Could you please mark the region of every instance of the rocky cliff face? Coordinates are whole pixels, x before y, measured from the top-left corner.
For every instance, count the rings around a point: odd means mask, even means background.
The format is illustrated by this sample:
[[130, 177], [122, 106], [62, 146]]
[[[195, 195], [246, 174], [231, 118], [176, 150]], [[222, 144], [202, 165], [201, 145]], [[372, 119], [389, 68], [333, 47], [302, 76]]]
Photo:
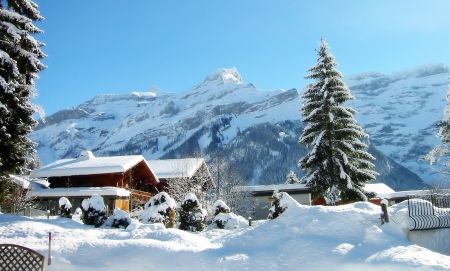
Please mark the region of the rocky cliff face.
[[[305, 149], [296, 142], [301, 131], [300, 114], [301, 102], [299, 92], [295, 89], [287, 90], [261, 91], [251, 84], [245, 84], [235, 68], [217, 70], [192, 89], [183, 93], [166, 93], [155, 87], [146, 92], [115, 95], [101, 95], [72, 109], [60, 111], [49, 117], [47, 123], [41, 123], [30, 136], [38, 144], [38, 153], [44, 165], [60, 158], [76, 157], [82, 150], [92, 150], [96, 156], [134, 154], [142, 154], [148, 159], [169, 158], [190, 155], [194, 152], [200, 153], [208, 159], [213, 159], [217, 154], [232, 159], [240, 169], [242, 175], [250, 183], [275, 183], [284, 182], [284, 176], [291, 170], [299, 171], [296, 167], [297, 160], [304, 154]], [[448, 67], [438, 64], [421, 67], [405, 72], [388, 75], [369, 73], [352, 76], [344, 79], [357, 99], [348, 104], [360, 112], [355, 117], [371, 136], [370, 143], [380, 151], [380, 171], [387, 173], [397, 167], [406, 172], [398, 179], [383, 175], [379, 180], [396, 182], [395, 187], [407, 187], [415, 172], [424, 180], [431, 181], [433, 172], [426, 163], [418, 160], [440, 140], [434, 136], [437, 131], [435, 123], [442, 119], [447, 88]], [[414, 188], [421, 186], [420, 177], [418, 183]]]

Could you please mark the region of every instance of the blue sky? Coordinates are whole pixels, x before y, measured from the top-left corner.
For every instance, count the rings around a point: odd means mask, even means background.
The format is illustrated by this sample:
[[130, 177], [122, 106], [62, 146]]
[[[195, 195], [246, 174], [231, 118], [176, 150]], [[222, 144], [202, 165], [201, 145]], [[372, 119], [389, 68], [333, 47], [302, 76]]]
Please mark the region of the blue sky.
[[75, 107], [99, 94], [116, 94], [147, 90], [154, 85], [167, 92], [185, 92], [201, 82], [215, 69], [236, 67], [245, 83], [252, 83], [259, 89], [264, 90], [297, 88], [301, 90], [307, 82], [304, 78], [307, 69], [316, 63], [317, 56], [315, 50], [321, 37], [326, 39], [336, 60], [340, 64], [337, 68], [345, 75], [376, 70], [386, 74], [426, 64], [439, 62], [450, 66], [450, 1], [387, 0], [369, 1], [321, 1], [245, 0], [214, 1], [208, 0], [183, 1], [179, 0], [101, 1], [35, 0], [45, 20], [36, 24], [46, 33], [36, 35], [37, 39], [45, 43], [44, 52], [49, 56], [42, 62], [48, 66], [36, 82], [39, 95], [33, 102], [42, 105], [48, 116], [62, 109]]

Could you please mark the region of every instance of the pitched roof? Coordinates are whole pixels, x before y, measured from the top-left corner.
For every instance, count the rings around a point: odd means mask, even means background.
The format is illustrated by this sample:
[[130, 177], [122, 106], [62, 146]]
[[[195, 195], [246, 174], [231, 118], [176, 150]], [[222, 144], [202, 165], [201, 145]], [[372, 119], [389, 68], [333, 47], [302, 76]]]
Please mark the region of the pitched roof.
[[396, 192], [384, 183], [368, 183], [364, 185], [364, 190], [371, 192], [375, 192], [377, 195], [381, 195], [381, 194], [385, 195], [386, 194], [391, 194]]
[[145, 159], [142, 155], [119, 156], [103, 157], [96, 157], [89, 151], [83, 151], [78, 158], [72, 159], [64, 159], [58, 160], [46, 166], [40, 168], [31, 172], [30, 178], [43, 178], [65, 176], [85, 175], [111, 173], [120, 173], [125, 172]]
[[125, 197], [130, 197], [130, 191], [123, 188], [109, 187], [72, 187], [70, 188], [64, 188], [38, 189], [34, 189], [30, 191], [30, 195], [38, 197], [63, 197], [61, 196], [70, 197], [89, 197], [95, 194], [102, 196]]
[[199, 168], [205, 162], [203, 158], [186, 158], [182, 159], [175, 159], [155, 160], [151, 160], [147, 161], [148, 165], [154, 173], [159, 179], [165, 179], [185, 177], [192, 177]]

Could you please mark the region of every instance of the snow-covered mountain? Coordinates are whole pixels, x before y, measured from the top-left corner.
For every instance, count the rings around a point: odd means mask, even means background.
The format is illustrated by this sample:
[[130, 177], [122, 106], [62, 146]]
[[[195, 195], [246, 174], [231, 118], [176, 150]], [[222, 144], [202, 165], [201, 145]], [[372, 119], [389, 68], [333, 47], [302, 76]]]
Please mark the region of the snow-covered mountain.
[[[245, 177], [250, 183], [258, 183], [260, 178], [266, 174], [270, 165], [278, 168], [273, 180], [264, 182], [281, 182], [289, 169], [297, 171], [296, 162], [303, 154], [296, 142], [302, 127], [300, 108], [302, 103], [299, 92], [295, 89], [286, 90], [260, 91], [252, 84], [244, 83], [236, 68], [216, 70], [202, 82], [187, 92], [179, 93], [167, 93], [153, 86], [148, 91], [116, 95], [112, 94], [100, 95], [72, 109], [62, 110], [48, 117], [45, 124], [41, 122], [30, 136], [38, 145], [38, 154], [44, 165], [61, 158], [76, 157], [82, 150], [89, 149], [97, 156], [127, 154], [142, 154], [148, 159], [168, 158], [187, 155], [197, 151], [207, 158], [224, 155], [236, 162], [253, 161], [252, 165], [241, 163]], [[374, 73], [361, 74], [344, 78], [357, 100], [348, 104], [360, 112], [355, 117], [371, 136], [371, 143], [398, 163], [406, 167], [427, 181], [433, 181], [433, 172], [427, 164], [418, 160], [438, 143], [436, 122], [442, 119], [445, 101], [449, 68], [440, 63], [389, 75]], [[386, 163], [382, 171], [389, 173], [390, 168], [399, 167], [391, 160], [382, 158]], [[267, 139], [266, 143], [255, 143], [262, 137]]]

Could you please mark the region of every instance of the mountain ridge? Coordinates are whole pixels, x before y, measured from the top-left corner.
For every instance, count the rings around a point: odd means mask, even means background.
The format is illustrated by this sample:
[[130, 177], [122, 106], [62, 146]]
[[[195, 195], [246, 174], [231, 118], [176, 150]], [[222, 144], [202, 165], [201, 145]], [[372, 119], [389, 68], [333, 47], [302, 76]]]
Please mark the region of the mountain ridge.
[[[99, 95], [75, 108], [59, 111], [47, 118], [47, 124], [40, 123], [30, 135], [31, 139], [38, 143], [38, 155], [45, 164], [61, 158], [76, 157], [81, 150], [90, 149], [97, 155], [142, 154], [148, 159], [167, 158], [171, 152], [174, 157], [182, 154], [176, 150], [186, 143], [192, 146], [196, 145], [200, 153], [209, 159], [214, 159], [213, 151], [224, 149], [231, 142], [236, 139], [239, 133], [256, 125], [266, 123], [273, 125], [287, 121], [301, 120], [300, 110], [302, 102], [298, 90], [294, 89], [286, 90], [261, 91], [252, 84], [243, 81], [236, 68], [231, 69], [219, 69], [210, 74], [203, 82], [183, 93], [169, 93], [154, 87], [147, 91], [122, 94], [111, 94]], [[348, 76], [343, 78], [357, 100], [347, 104], [361, 113], [354, 115], [358, 122], [370, 135], [370, 142], [393, 161], [410, 169], [424, 179], [430, 177], [433, 173], [419, 158], [440, 141], [434, 135], [437, 131], [434, 123], [442, 119], [445, 102], [448, 67], [442, 64], [432, 64], [389, 75], [374, 72]]]

